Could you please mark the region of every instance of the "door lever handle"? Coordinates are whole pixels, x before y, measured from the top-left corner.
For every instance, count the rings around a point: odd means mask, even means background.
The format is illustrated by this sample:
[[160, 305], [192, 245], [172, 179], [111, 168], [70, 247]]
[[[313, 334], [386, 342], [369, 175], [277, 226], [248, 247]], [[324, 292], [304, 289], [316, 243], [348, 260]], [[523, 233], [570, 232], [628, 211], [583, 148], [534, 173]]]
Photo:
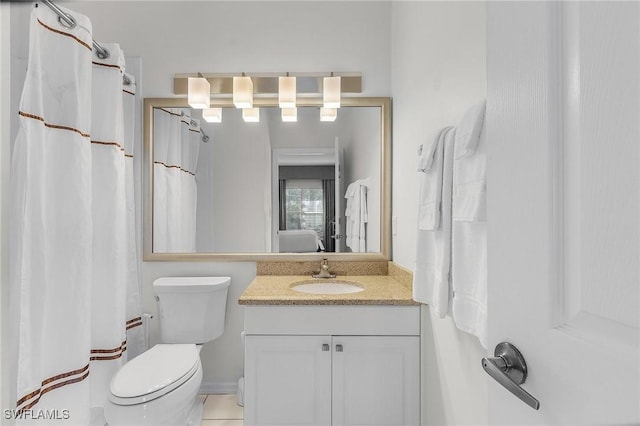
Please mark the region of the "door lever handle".
[[524, 358], [518, 349], [508, 342], [502, 342], [497, 345], [494, 351], [494, 357], [482, 358], [482, 365], [484, 369], [489, 375], [513, 394], [532, 408], [538, 410], [540, 406], [539, 401], [521, 387], [519, 386], [525, 382], [527, 377], [527, 367]]

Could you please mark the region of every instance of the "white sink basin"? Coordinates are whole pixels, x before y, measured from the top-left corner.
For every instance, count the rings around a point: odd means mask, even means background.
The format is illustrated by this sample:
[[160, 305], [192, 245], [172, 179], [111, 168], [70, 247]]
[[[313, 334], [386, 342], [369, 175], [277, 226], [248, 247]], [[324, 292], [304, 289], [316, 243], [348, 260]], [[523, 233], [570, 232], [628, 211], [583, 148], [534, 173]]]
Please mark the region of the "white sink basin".
[[312, 282], [301, 282], [291, 286], [292, 290], [299, 292], [313, 294], [346, 294], [364, 291], [364, 288], [356, 284], [338, 281], [321, 281], [323, 282], [314, 281]]

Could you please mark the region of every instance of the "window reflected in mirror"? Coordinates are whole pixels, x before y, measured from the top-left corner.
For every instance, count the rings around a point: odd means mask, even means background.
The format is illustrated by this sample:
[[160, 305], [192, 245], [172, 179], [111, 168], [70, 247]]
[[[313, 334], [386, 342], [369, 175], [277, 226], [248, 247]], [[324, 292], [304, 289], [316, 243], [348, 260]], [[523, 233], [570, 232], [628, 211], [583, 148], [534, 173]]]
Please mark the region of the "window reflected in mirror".
[[[328, 208], [333, 205], [333, 200], [327, 200], [328, 195], [333, 197], [335, 181], [333, 176], [329, 179], [316, 179], [312, 178], [294, 179], [287, 179], [282, 177], [282, 168], [280, 168], [280, 175], [279, 208], [280, 220], [278, 233], [279, 237], [279, 252], [287, 252], [334, 251], [333, 244], [329, 244], [328, 237], [332, 242], [335, 235], [330, 227], [334, 219], [334, 213]], [[307, 239], [303, 238], [304, 235], [309, 235]], [[300, 246], [295, 246], [297, 241]], [[296, 239], [296, 235], [301, 237]]]

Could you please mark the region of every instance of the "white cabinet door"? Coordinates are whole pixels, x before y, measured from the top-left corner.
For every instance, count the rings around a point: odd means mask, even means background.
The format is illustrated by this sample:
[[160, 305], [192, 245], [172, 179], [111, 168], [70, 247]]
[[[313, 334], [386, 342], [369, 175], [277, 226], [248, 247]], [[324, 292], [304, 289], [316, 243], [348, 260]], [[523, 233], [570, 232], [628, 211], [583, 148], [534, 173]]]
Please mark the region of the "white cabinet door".
[[245, 374], [245, 425], [278, 426], [290, 425], [305, 426], [326, 426], [331, 424], [331, 338], [327, 336], [265, 336], [247, 335], [246, 339]]
[[418, 425], [420, 408], [419, 371], [419, 336], [334, 336], [332, 349], [333, 353], [333, 393], [332, 426], [353, 425], [367, 426], [380, 425], [388, 426], [395, 425]]
[[523, 354], [530, 374], [522, 386], [540, 401], [539, 411], [533, 410], [489, 378], [489, 424], [517, 425], [640, 424], [639, 230], [640, 50], [639, 2], [583, 2], [487, 2], [487, 60], [488, 70], [487, 127], [488, 153], [489, 350], [504, 339], [514, 344]]
[[420, 401], [419, 378], [419, 336], [334, 336], [248, 335], [246, 339], [244, 423], [248, 426], [287, 425], [334, 426], [351, 425], [368, 426], [419, 425]]

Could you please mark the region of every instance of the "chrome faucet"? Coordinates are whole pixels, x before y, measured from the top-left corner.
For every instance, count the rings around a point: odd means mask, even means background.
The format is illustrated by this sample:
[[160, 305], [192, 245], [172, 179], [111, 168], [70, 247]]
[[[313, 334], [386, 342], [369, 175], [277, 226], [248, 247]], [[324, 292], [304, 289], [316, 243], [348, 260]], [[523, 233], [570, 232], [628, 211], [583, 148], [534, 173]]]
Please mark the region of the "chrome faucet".
[[321, 262], [320, 272], [317, 274], [312, 275], [313, 278], [335, 278], [336, 276], [337, 275], [329, 273], [328, 260], [324, 258]]

